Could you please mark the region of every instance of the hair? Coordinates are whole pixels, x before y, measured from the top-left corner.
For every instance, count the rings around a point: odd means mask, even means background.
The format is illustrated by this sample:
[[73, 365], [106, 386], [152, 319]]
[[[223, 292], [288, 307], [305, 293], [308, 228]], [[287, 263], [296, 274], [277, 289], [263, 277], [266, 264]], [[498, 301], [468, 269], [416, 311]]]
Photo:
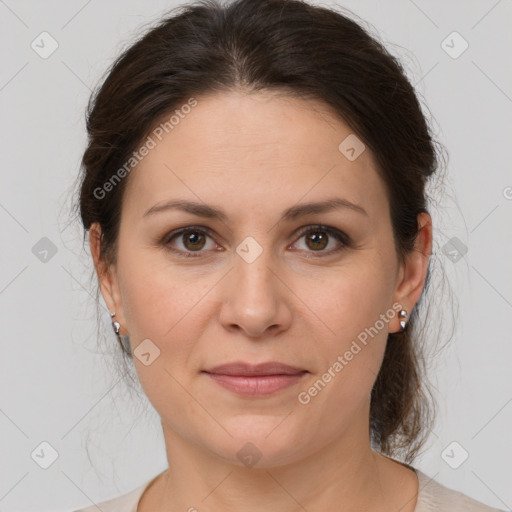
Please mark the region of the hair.
[[[415, 92], [400, 62], [373, 36], [359, 24], [337, 11], [298, 0], [238, 0], [224, 5], [214, 0], [205, 0], [178, 7], [123, 52], [111, 66], [105, 80], [90, 99], [86, 119], [88, 144], [83, 156], [77, 208], [86, 233], [94, 222], [101, 226], [101, 258], [108, 265], [115, 264], [123, 194], [129, 175], [110, 188], [107, 201], [96, 194], [131, 158], [154, 127], [179, 107], [208, 94], [244, 90], [248, 92], [273, 91], [298, 98], [319, 100], [344, 121], [372, 152], [387, 192], [397, 257], [402, 259], [413, 249], [418, 232], [418, 214], [427, 211], [426, 181], [439, 167], [440, 154]], [[389, 334], [382, 365], [371, 393], [370, 428], [372, 445], [383, 453], [409, 462], [414, 460], [425, 441], [434, 416], [434, 405], [424, 377], [424, 357], [418, 339], [418, 311], [430, 279], [430, 263], [425, 289], [403, 332]]]

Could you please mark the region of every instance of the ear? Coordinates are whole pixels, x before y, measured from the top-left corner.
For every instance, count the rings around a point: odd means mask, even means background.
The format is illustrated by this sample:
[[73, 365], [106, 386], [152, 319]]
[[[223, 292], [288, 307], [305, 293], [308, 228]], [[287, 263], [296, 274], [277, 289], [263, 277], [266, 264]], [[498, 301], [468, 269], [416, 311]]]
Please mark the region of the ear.
[[[428, 268], [428, 264], [432, 247], [432, 221], [429, 213], [420, 213], [417, 219], [419, 231], [416, 238], [413, 250], [406, 255], [398, 273], [397, 286], [394, 296], [394, 302], [401, 304], [402, 308], [408, 312], [406, 320], [410, 317], [411, 312], [421, 296], [425, 284]], [[391, 333], [400, 331], [399, 322], [401, 319], [397, 316], [393, 322]]]
[[97, 223], [93, 223], [89, 230], [89, 242], [91, 253], [93, 260], [100, 287], [101, 293], [104, 299], [108, 309], [112, 313], [116, 313], [115, 318], [121, 325], [120, 334], [127, 334], [123, 326], [126, 326], [123, 310], [116, 269], [115, 265], [108, 265], [100, 256], [101, 251], [102, 235], [101, 226]]

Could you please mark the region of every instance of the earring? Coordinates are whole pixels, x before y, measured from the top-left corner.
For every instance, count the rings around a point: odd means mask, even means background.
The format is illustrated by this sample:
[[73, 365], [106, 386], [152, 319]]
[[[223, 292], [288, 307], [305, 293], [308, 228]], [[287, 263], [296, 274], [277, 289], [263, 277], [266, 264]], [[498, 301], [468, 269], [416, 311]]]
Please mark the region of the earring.
[[[121, 324], [117, 321], [112, 321], [112, 326], [115, 333], [122, 349], [126, 354], [130, 356], [132, 355], [130, 345], [129, 336], [120, 334], [120, 330]], [[114, 313], [110, 313], [111, 318], [114, 318], [116, 315], [115, 311]]]
[[400, 332], [402, 332], [405, 330], [406, 324], [406, 318], [408, 313], [407, 310], [402, 309], [402, 310], [399, 311], [399, 317], [403, 320], [400, 320]]
[[[115, 333], [117, 336], [119, 333], [120, 327], [120, 323], [116, 321], [112, 321], [112, 326]], [[114, 313], [110, 313], [112, 319], [113, 318], [117, 315], [116, 314], [115, 311]]]

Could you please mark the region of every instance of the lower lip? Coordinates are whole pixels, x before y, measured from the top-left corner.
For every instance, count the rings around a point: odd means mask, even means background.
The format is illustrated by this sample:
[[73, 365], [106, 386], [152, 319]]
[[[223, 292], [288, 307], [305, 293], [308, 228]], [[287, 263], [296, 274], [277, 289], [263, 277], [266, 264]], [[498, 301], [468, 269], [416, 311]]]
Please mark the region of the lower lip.
[[307, 372], [303, 372], [298, 374], [288, 375], [249, 376], [236, 376], [220, 374], [215, 374], [207, 373], [216, 383], [225, 388], [240, 395], [255, 397], [266, 396], [291, 386], [299, 382]]

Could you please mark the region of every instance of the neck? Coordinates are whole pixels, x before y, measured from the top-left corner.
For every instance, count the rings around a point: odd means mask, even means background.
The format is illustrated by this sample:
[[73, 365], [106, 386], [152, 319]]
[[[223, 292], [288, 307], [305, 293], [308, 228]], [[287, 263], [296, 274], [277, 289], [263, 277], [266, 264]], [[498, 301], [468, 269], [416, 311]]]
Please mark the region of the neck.
[[[162, 476], [152, 498], [142, 510], [148, 510], [172, 512], [180, 510], [204, 512], [242, 510], [249, 512], [268, 510], [279, 512], [295, 512], [301, 508], [307, 510], [333, 509], [344, 510], [377, 511], [387, 509], [393, 504], [398, 509], [403, 508], [412, 486], [407, 487], [408, 495], [396, 485], [399, 479], [410, 484], [412, 472], [397, 462], [374, 452], [370, 446], [367, 422], [356, 424], [332, 443], [325, 446], [308, 457], [285, 464], [246, 467], [221, 458], [184, 438], [163, 424], [169, 468]], [[404, 511], [413, 510], [414, 501]], [[405, 477], [404, 472], [409, 472], [409, 477]]]

